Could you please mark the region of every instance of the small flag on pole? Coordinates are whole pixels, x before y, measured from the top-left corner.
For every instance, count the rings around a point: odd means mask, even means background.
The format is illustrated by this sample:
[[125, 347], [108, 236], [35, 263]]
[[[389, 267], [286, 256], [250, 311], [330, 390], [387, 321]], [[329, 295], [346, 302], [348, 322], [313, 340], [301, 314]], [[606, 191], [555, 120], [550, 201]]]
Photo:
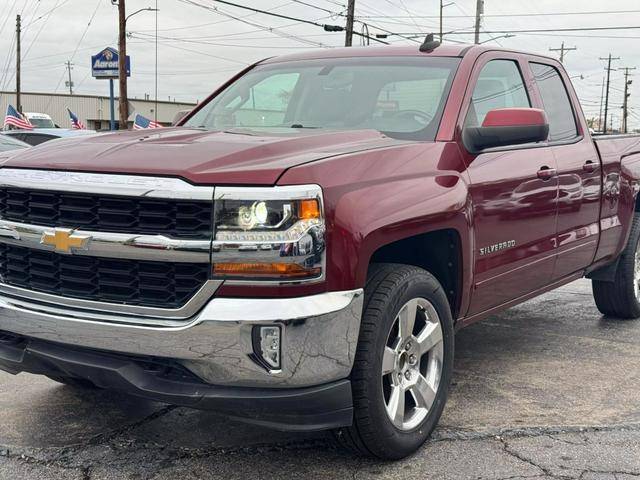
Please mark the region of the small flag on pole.
[[162, 128], [162, 125], [159, 123], [151, 120], [137, 113], [134, 123], [133, 127], [135, 130], [144, 129], [149, 129]]
[[8, 106], [4, 122], [5, 127], [10, 125], [16, 127], [19, 129], [33, 130], [33, 126], [25, 116], [21, 115], [13, 106], [9, 105]]
[[72, 126], [72, 129], [75, 129], [82, 130], [86, 129], [85, 125], [81, 122], [77, 116], [68, 108], [67, 108]]

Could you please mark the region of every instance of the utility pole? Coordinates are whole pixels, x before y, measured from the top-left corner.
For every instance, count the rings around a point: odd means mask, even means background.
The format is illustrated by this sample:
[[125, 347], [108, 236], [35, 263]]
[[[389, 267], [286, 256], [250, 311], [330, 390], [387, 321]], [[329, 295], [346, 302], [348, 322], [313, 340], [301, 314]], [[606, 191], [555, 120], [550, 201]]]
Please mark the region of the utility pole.
[[563, 41], [560, 48], [549, 48], [549, 51], [559, 51], [560, 53], [560, 62], [563, 63], [565, 54], [565, 52], [575, 50], [577, 50], [577, 47], [567, 47], [563, 46], [565, 45], [564, 41]]
[[603, 134], [607, 134], [607, 123], [608, 109], [610, 84], [610, 80], [611, 64], [612, 60], [619, 60], [621, 57], [612, 57], [611, 52], [608, 57], [604, 58], [600, 57], [600, 60], [607, 60], [607, 67], [604, 69], [607, 71], [606, 78], [606, 89], [605, 98], [604, 117]]
[[602, 86], [601, 88], [600, 109], [599, 107], [598, 126], [598, 130], [602, 132], [603, 127], [602, 126], [602, 114], [604, 98], [605, 77], [603, 74]]
[[118, 55], [119, 63], [118, 67], [119, 73], [119, 129], [128, 129], [128, 106], [127, 83], [126, 60], [126, 15], [125, 0], [118, 0], [119, 26], [119, 44]]
[[484, 12], [484, 0], [476, 0], [476, 8], [475, 31], [475, 37], [474, 41], [475, 45], [480, 43], [480, 39], [479, 39], [481, 23], [481, 18]]
[[69, 87], [69, 91], [70, 95], [73, 95], [73, 88], [74, 84], [73, 84], [71, 71], [74, 64], [70, 61], [66, 61], [65, 64], [68, 71], [68, 80], [65, 84]]
[[16, 107], [19, 113], [22, 113], [21, 96], [21, 16], [17, 14], [16, 23], [16, 88]]
[[348, 47], [352, 46], [353, 40], [354, 21], [355, 11], [355, 0], [348, 0], [347, 13], [346, 29], [345, 46]]
[[628, 103], [628, 98], [630, 97], [630, 93], [628, 91], [629, 86], [632, 84], [632, 80], [627, 79], [630, 75], [628, 71], [637, 69], [634, 67], [623, 67], [622, 69], [625, 71], [624, 76], [624, 94], [623, 103], [622, 110], [623, 108], [622, 125], [622, 133], [627, 133]]

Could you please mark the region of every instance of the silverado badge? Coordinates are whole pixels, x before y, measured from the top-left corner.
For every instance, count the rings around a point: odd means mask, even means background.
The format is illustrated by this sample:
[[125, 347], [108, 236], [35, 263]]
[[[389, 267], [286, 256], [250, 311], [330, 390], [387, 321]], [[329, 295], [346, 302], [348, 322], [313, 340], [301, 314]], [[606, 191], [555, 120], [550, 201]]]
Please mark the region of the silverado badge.
[[41, 239], [42, 244], [53, 246], [55, 250], [66, 253], [70, 253], [74, 250], [86, 250], [91, 237], [89, 235], [75, 234], [72, 229], [56, 228], [51, 232], [44, 232]]
[[479, 251], [480, 256], [490, 254], [502, 250], [515, 247], [517, 241], [513, 240], [504, 241], [499, 243], [480, 248]]

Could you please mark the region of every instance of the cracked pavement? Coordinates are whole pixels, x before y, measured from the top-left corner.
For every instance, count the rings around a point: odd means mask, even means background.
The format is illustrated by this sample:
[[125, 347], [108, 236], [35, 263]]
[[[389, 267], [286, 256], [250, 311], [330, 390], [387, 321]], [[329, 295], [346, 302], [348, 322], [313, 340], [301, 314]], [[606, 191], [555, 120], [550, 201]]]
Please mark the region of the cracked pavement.
[[396, 479], [414, 477], [429, 479], [600, 479], [623, 480], [640, 478], [640, 321], [619, 321], [603, 318], [595, 309], [588, 281], [582, 280], [494, 316], [457, 334], [456, 366], [450, 400], [440, 424], [431, 441], [412, 457], [392, 463], [356, 458], [335, 448], [325, 434], [291, 434], [241, 424], [215, 414], [158, 404], [110, 392], [77, 390], [37, 376], [0, 374], [0, 479], [189, 479], [212, 478]]

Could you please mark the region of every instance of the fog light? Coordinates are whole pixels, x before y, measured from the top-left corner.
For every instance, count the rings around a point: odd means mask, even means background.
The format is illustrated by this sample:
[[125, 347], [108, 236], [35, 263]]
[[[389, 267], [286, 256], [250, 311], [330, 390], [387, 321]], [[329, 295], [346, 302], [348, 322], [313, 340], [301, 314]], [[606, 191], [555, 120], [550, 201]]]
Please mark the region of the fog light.
[[258, 327], [254, 327], [254, 348], [255, 352], [270, 370], [279, 370], [281, 367], [281, 330], [279, 326], [260, 326]]

